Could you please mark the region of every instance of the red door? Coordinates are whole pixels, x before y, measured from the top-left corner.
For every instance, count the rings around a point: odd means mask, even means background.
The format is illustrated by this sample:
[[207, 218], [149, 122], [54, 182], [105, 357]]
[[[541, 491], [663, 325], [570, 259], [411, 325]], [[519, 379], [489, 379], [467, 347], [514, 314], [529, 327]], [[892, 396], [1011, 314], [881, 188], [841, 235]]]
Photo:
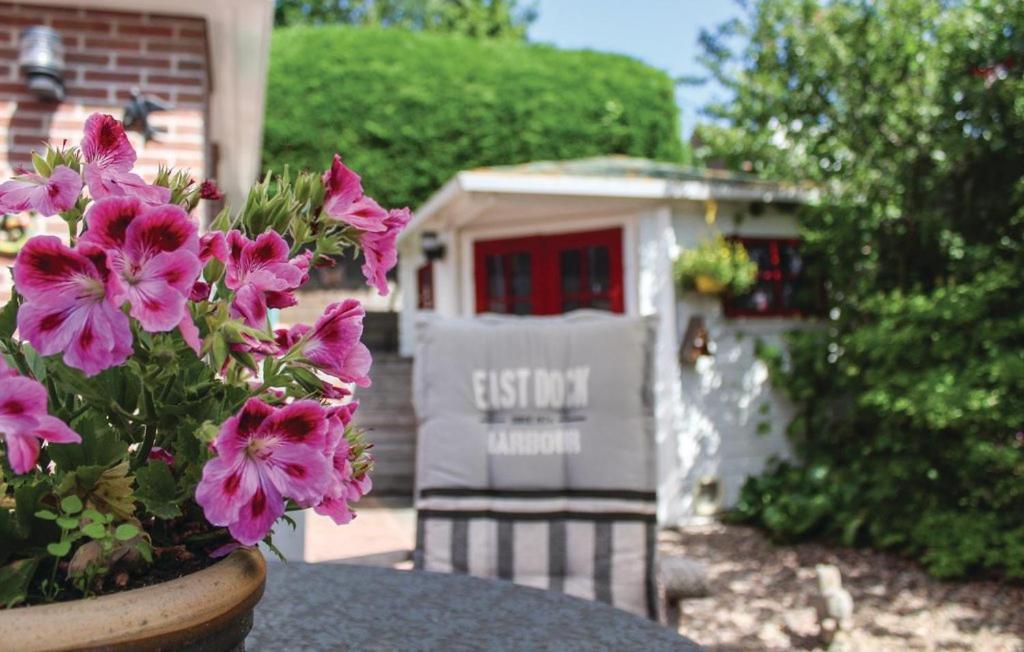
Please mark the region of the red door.
[[491, 312], [513, 314], [558, 314], [580, 308], [602, 309], [620, 313], [624, 311], [622, 272], [622, 246], [621, 228], [596, 231], [476, 242], [475, 250], [476, 313]]

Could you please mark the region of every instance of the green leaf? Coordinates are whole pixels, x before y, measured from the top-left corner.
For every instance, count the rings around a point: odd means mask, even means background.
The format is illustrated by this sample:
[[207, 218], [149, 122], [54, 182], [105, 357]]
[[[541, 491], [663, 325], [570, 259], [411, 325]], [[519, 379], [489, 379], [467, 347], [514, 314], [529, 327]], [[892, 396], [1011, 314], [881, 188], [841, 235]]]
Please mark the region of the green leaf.
[[61, 540], [63, 541], [48, 544], [46, 547], [47, 552], [52, 556], [60, 558], [65, 556], [70, 552], [71, 542], [68, 540]]
[[70, 517], [63, 517], [63, 516], [56, 519], [56, 524], [63, 529], [68, 530], [73, 529], [77, 527], [79, 523], [79, 519]]
[[117, 540], [123, 541], [127, 541], [139, 535], [140, 531], [136, 526], [125, 522], [117, 527], [114, 535]]
[[68, 514], [76, 514], [82, 511], [84, 506], [80, 498], [74, 494], [61, 499], [61, 509]]
[[181, 513], [178, 503], [181, 499], [177, 483], [167, 464], [161, 461], [153, 460], [136, 470], [136, 481], [138, 486], [136, 497], [151, 514], [161, 519], [169, 519], [179, 517]]
[[153, 563], [153, 549], [149, 542], [143, 538], [138, 541], [135, 547], [143, 558], [148, 563]]
[[34, 575], [40, 560], [39, 556], [12, 562], [0, 568], [0, 606], [10, 608], [23, 601], [26, 597], [29, 583]]
[[18, 294], [14, 294], [11, 298], [0, 311], [0, 339], [10, 339], [13, 335], [17, 326], [17, 316], [20, 302]]
[[59, 518], [57, 514], [49, 510], [40, 510], [35, 513], [35, 517], [42, 519], [42, 520], [53, 521], [57, 520]]
[[93, 539], [102, 539], [107, 537], [107, 530], [105, 524], [93, 522], [81, 528], [81, 532]]

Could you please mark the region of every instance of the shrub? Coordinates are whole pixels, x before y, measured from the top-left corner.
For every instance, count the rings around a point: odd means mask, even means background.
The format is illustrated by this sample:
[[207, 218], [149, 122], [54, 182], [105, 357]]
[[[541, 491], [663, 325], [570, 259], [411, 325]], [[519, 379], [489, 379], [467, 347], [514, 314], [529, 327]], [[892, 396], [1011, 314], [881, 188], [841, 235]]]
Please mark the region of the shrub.
[[460, 170], [480, 166], [572, 158], [617, 153], [663, 160], [680, 160], [683, 154], [673, 83], [666, 74], [624, 56], [585, 51], [565, 51], [508, 40], [484, 41], [453, 35], [414, 33], [397, 29], [298, 26], [275, 30], [272, 43], [263, 165], [267, 168], [309, 169], [339, 150], [350, 165], [366, 172], [368, 190], [386, 204], [417, 205]]
[[803, 215], [805, 247], [829, 269], [827, 321], [816, 330], [792, 334], [787, 353], [770, 351], [774, 384], [792, 396], [799, 411], [790, 429], [800, 462], [779, 466], [747, 484], [736, 516], [761, 524], [781, 539], [821, 536], [851, 545], [870, 545], [917, 557], [937, 576], [984, 574], [1024, 579], [1024, 300], [1019, 274], [1024, 265], [1024, 102], [1024, 70], [1016, 54], [1024, 44], [1024, 4], [1002, 0], [887, 0], [871, 3], [854, 0], [759, 0], [744, 23], [731, 25], [721, 39], [706, 37], [712, 70], [734, 90], [734, 101], [711, 110], [721, 120], [701, 133], [709, 154], [775, 178], [810, 179], [818, 182], [822, 201]]

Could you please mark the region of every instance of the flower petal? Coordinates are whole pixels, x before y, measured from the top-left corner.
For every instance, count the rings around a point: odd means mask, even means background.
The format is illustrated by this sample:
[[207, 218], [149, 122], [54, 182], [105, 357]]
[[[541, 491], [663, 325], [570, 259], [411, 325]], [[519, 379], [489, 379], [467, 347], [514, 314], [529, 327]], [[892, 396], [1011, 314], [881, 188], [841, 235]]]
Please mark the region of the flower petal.
[[81, 436], [60, 419], [49, 415], [44, 415], [39, 417], [37, 425], [31, 432], [31, 434], [45, 441], [53, 443], [81, 443], [82, 439]]
[[37, 463], [40, 447], [38, 439], [22, 432], [8, 432], [3, 436], [6, 442], [7, 454], [11, 467], [17, 475], [30, 472]]
[[254, 545], [265, 537], [274, 523], [284, 512], [284, 500], [270, 481], [260, 480], [259, 484], [249, 501], [240, 508], [236, 521], [229, 525], [229, 531], [236, 540], [245, 545]]
[[146, 209], [138, 219], [129, 225], [126, 235], [125, 249], [132, 258], [140, 261], [159, 253], [183, 250], [199, 257], [199, 242], [197, 225], [180, 206], [166, 205]]
[[33, 209], [42, 215], [49, 216], [71, 209], [75, 205], [83, 184], [82, 179], [78, 173], [66, 166], [60, 165], [53, 169], [45, 184], [36, 189], [33, 195]]
[[214, 444], [219, 456], [233, 458], [245, 448], [264, 422], [274, 413], [274, 408], [261, 400], [254, 397], [247, 400], [239, 413], [229, 418], [222, 425]]
[[137, 159], [136, 154], [129, 140], [122, 124], [111, 115], [94, 113], [86, 121], [84, 128], [84, 135], [81, 145], [81, 150], [86, 163], [97, 163], [100, 167], [126, 171], [131, 169]]
[[38, 422], [38, 418], [46, 414], [47, 408], [47, 394], [45, 388], [38, 382], [29, 378], [19, 376], [0, 380], [0, 432], [10, 433], [34, 427]]
[[91, 245], [103, 250], [124, 248], [128, 229], [143, 212], [145, 206], [135, 197], [110, 197], [93, 202], [86, 215], [87, 229], [80, 239], [80, 245]]
[[305, 444], [320, 450], [323, 446], [327, 430], [326, 411], [318, 402], [310, 400], [299, 400], [279, 409], [260, 426], [260, 435], [265, 436], [270, 434], [279, 436], [292, 444]]
[[56, 236], [37, 236], [28, 240], [17, 256], [14, 267], [14, 281], [19, 293], [30, 300], [42, 295], [52, 296], [56, 292], [72, 292], [76, 294], [82, 290], [82, 280], [100, 279], [98, 271], [88, 258], [66, 246]]
[[313, 504], [322, 497], [329, 482], [331, 469], [329, 461], [320, 449], [302, 445], [282, 445], [274, 448], [261, 467], [263, 473], [274, 485], [282, 495], [305, 504]]
[[207, 520], [212, 524], [218, 526], [226, 526], [235, 521], [244, 504], [251, 499], [256, 491], [259, 480], [258, 475], [252, 465], [241, 457], [233, 464], [221, 456], [207, 462], [203, 468], [202, 477], [196, 488], [195, 495], [196, 502], [202, 507]]

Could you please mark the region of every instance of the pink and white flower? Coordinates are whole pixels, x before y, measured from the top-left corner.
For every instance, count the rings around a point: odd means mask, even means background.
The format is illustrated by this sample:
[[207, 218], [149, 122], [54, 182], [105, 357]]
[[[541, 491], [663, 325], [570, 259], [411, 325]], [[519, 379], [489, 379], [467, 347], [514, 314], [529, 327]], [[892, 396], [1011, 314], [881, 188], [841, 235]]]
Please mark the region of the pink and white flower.
[[385, 230], [366, 232], [361, 235], [360, 242], [364, 257], [362, 271], [368, 283], [376, 288], [381, 296], [386, 296], [389, 292], [386, 275], [397, 263], [397, 254], [396, 243], [398, 234], [402, 231], [411, 219], [412, 215], [408, 208], [390, 210], [384, 220]]
[[308, 277], [308, 256], [302, 255], [292, 260], [288, 259], [289, 248], [285, 240], [276, 232], [269, 230], [257, 237], [255, 241], [250, 240], [237, 230], [228, 233], [228, 254], [226, 268], [225, 285], [236, 293], [230, 309], [233, 317], [242, 317], [249, 327], [260, 328], [265, 324], [268, 308], [286, 308], [296, 304], [297, 300], [294, 293]]
[[372, 489], [372, 481], [369, 475], [364, 472], [357, 475], [353, 465], [353, 449], [345, 436], [345, 432], [359, 403], [354, 401], [345, 405], [332, 409], [329, 416], [329, 428], [325, 452], [331, 456], [332, 464], [331, 481], [323, 498], [314, 508], [317, 513], [330, 517], [339, 525], [349, 523], [355, 516], [349, 504], [356, 502]]
[[298, 401], [281, 408], [275, 408], [257, 398], [250, 398], [239, 413], [224, 422], [214, 443], [217, 456], [205, 465], [202, 478], [196, 490], [196, 500], [203, 508], [208, 521], [216, 526], [227, 526], [233, 537], [242, 544], [253, 545], [265, 537], [275, 520], [284, 513], [285, 499], [290, 498], [302, 504], [316, 504], [323, 495], [330, 480], [330, 461], [324, 452], [327, 436], [327, 415], [323, 407], [313, 401]]
[[188, 315], [186, 302], [201, 271], [197, 227], [184, 210], [174, 205], [147, 207], [136, 197], [112, 197], [94, 203], [86, 216], [88, 228], [78, 244], [81, 250], [87, 252], [98, 250], [106, 252], [109, 269], [120, 281], [111, 299], [118, 305], [126, 301], [130, 303], [132, 317], [136, 318], [146, 331], [163, 332], [177, 328]]
[[41, 441], [57, 443], [81, 443], [81, 437], [60, 420], [47, 414], [47, 394], [45, 389], [38, 381], [12, 373], [0, 358], [0, 434], [6, 445], [6, 453], [12, 470], [19, 474], [28, 473], [37, 463]]
[[331, 168], [323, 174], [322, 180], [326, 190], [324, 210], [331, 218], [345, 223], [361, 231], [381, 232], [387, 229], [384, 221], [388, 213], [372, 199], [364, 195], [360, 176], [343, 164], [339, 155], [335, 153]]
[[22, 336], [43, 356], [64, 353], [64, 363], [92, 376], [109, 367], [121, 364], [132, 352], [132, 335], [128, 318], [110, 298], [121, 291], [117, 279], [107, 273], [101, 252], [96, 257], [96, 261], [68, 247], [54, 236], [38, 236], [29, 240], [19, 253], [14, 266], [14, 285], [25, 300], [18, 313], [18, 328]]
[[168, 188], [148, 184], [139, 176], [131, 172], [137, 157], [121, 122], [109, 115], [94, 113], [86, 120], [81, 149], [84, 161], [83, 176], [93, 199], [102, 199], [107, 197], [134, 196], [151, 205], [166, 204], [170, 199], [171, 193]]
[[0, 185], [0, 213], [13, 213], [33, 211], [45, 216], [51, 216], [70, 209], [75, 205], [82, 187], [82, 180], [78, 173], [66, 166], [62, 165], [53, 169], [48, 178], [35, 173], [27, 173], [16, 177]]
[[364, 309], [358, 301], [349, 299], [342, 302], [330, 304], [312, 328], [304, 325], [295, 325], [286, 335], [279, 333], [277, 340], [284, 350], [298, 346], [302, 356], [320, 370], [337, 378], [343, 382], [351, 382], [363, 387], [370, 386], [369, 372], [372, 362], [370, 351], [360, 340], [363, 330]]

